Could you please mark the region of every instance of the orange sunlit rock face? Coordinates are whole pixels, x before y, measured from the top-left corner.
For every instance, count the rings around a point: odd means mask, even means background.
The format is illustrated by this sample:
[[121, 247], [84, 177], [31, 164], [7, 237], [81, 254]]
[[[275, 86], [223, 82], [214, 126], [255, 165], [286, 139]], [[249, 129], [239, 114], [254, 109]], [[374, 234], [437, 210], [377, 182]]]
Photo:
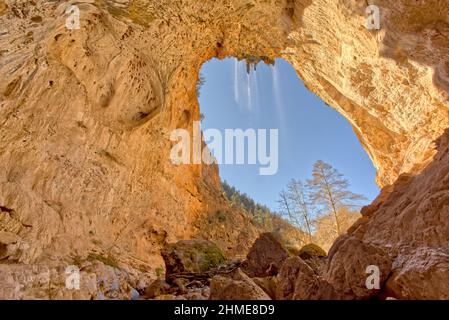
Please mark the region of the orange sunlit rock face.
[[[336, 291], [335, 297], [366, 298], [379, 292], [367, 293], [359, 276], [365, 270], [351, 271], [350, 265], [378, 264], [383, 272], [382, 287], [388, 295], [399, 298], [449, 298], [449, 218], [448, 142], [449, 44], [449, 7], [442, 1], [377, 1], [381, 15], [381, 30], [366, 29], [365, 1], [347, 0], [246, 1], [240, 0], [175, 1], [171, 0], [88, 1], [79, 3], [80, 29], [67, 28], [66, 4], [53, 1], [0, 0], [0, 282], [5, 284], [0, 290], [0, 298], [46, 297], [48, 285], [39, 287], [37, 280], [16, 290], [8, 290], [27, 277], [42, 273], [42, 267], [60, 275], [59, 269], [70, 264], [88, 265], [85, 278], [110, 274], [117, 264], [129, 271], [132, 284], [121, 278], [118, 297], [126, 297], [139, 280], [155, 278], [155, 271], [165, 267], [160, 252], [165, 244], [201, 236], [214, 242], [230, 256], [246, 254], [259, 233], [241, 212], [230, 209], [221, 192], [217, 167], [204, 165], [174, 166], [170, 160], [170, 132], [178, 127], [190, 129], [200, 115], [195, 89], [201, 64], [209, 59], [232, 56], [267, 61], [282, 57], [291, 63], [309, 89], [348, 119], [378, 171], [377, 183], [384, 188], [378, 199], [363, 211], [365, 216], [330, 249], [328, 268], [318, 282]], [[72, 293], [65, 289], [63, 276], [52, 277], [56, 298], [97, 298], [93, 279], [83, 292]], [[233, 216], [229, 225], [215, 227], [215, 214], [224, 210]], [[319, 290], [307, 297], [321, 298]]]

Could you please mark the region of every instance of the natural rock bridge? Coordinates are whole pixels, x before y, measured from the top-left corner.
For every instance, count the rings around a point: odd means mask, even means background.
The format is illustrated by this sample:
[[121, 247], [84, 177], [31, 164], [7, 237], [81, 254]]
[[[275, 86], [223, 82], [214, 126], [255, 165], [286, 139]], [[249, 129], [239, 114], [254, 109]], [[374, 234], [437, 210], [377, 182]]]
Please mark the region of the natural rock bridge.
[[[133, 275], [163, 264], [159, 251], [164, 243], [201, 235], [217, 241], [226, 251], [244, 252], [257, 236], [246, 227], [243, 217], [235, 217], [241, 228], [226, 233], [203, 231], [202, 219], [215, 210], [227, 210], [221, 194], [216, 166], [173, 166], [169, 158], [171, 143], [168, 133], [175, 128], [189, 128], [200, 116], [195, 89], [200, 67], [207, 59], [231, 57], [271, 61], [280, 57], [290, 62], [307, 87], [348, 119], [378, 171], [378, 184], [384, 189], [376, 201], [363, 210], [364, 217], [346, 235], [339, 238], [331, 250], [323, 282], [350, 298], [368, 298], [372, 293], [365, 289], [366, 265], [377, 265], [381, 268], [383, 290], [398, 298], [449, 298], [449, 136], [448, 129], [449, 65], [449, 7], [446, 1], [376, 0], [381, 13], [381, 29], [372, 31], [365, 29], [366, 0], [167, 0], [75, 1], [80, 10], [81, 29], [71, 30], [65, 28], [67, 1], [0, 0], [0, 260], [1, 297], [42, 296], [42, 290], [25, 286], [19, 290], [9, 290], [37, 268], [65, 266], [93, 251], [116, 257]], [[55, 288], [55, 297], [82, 297]]]

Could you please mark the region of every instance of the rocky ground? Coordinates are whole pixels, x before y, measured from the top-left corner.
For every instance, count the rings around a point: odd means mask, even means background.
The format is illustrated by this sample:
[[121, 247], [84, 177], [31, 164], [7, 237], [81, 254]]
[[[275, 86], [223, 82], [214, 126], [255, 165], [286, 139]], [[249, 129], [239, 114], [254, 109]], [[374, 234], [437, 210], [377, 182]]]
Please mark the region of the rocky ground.
[[[289, 253], [279, 241], [271, 233], [264, 233], [255, 242], [247, 256], [243, 261], [237, 260], [227, 260], [218, 248], [213, 243], [202, 240], [194, 240], [182, 241], [172, 245], [163, 254], [167, 268], [165, 277], [154, 280], [143, 292], [141, 299], [172, 300], [269, 300], [273, 299], [280, 300], [337, 299], [353, 299], [358, 298], [335, 290], [324, 278], [327, 262], [326, 252], [314, 244], [305, 245], [296, 255]], [[375, 290], [371, 295], [364, 298], [386, 298], [380, 295], [381, 290]]]

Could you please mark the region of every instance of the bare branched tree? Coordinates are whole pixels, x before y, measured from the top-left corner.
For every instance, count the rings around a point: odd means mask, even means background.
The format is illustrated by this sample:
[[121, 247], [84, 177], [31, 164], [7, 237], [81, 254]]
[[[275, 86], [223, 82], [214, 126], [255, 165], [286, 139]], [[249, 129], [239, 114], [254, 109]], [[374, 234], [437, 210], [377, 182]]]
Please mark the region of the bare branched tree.
[[312, 241], [313, 225], [314, 217], [314, 211], [312, 205], [309, 200], [309, 196], [305, 185], [299, 180], [292, 179], [287, 187], [287, 191], [283, 190], [280, 194], [280, 200], [278, 201], [281, 211], [288, 219], [292, 223], [306, 232], [309, 238], [309, 241]]
[[298, 218], [295, 214], [290, 200], [289, 194], [284, 190], [282, 190], [279, 195], [279, 199], [278, 201], [280, 214], [285, 217], [288, 221], [297, 227], [300, 227], [301, 224], [299, 219]]
[[315, 163], [312, 172], [312, 179], [307, 181], [308, 187], [312, 190], [311, 199], [314, 204], [320, 205], [324, 212], [331, 212], [334, 216], [337, 233], [339, 236], [342, 232], [342, 228], [338, 213], [343, 207], [349, 208], [360, 207], [360, 202], [366, 199], [365, 197], [359, 194], [352, 193], [349, 189], [349, 181], [343, 177], [343, 175], [330, 165], [320, 160]]

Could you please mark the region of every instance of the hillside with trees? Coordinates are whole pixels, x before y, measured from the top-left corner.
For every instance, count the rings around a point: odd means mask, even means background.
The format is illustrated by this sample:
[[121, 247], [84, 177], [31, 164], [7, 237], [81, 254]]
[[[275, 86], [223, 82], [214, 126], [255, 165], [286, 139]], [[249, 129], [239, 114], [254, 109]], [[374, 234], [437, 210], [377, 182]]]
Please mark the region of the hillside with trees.
[[339, 172], [329, 164], [322, 161], [317, 161], [312, 168], [311, 178], [304, 182], [299, 179], [292, 179], [279, 194], [279, 212], [274, 212], [264, 205], [257, 203], [248, 195], [240, 191], [226, 181], [222, 181], [222, 190], [231, 207], [243, 211], [250, 218], [252, 223], [262, 232], [273, 232], [290, 250], [299, 250], [304, 244], [314, 243], [328, 251], [335, 240], [339, 235], [344, 234], [353, 223], [361, 217], [359, 210], [366, 197], [349, 190], [350, 185], [348, 180]]
[[305, 233], [279, 214], [270, 210], [267, 206], [257, 203], [249, 196], [230, 185], [224, 180], [222, 184], [223, 193], [228, 200], [231, 207], [242, 210], [250, 217], [253, 224], [262, 232], [271, 232], [290, 250], [299, 250], [301, 247], [309, 242], [308, 236]]

